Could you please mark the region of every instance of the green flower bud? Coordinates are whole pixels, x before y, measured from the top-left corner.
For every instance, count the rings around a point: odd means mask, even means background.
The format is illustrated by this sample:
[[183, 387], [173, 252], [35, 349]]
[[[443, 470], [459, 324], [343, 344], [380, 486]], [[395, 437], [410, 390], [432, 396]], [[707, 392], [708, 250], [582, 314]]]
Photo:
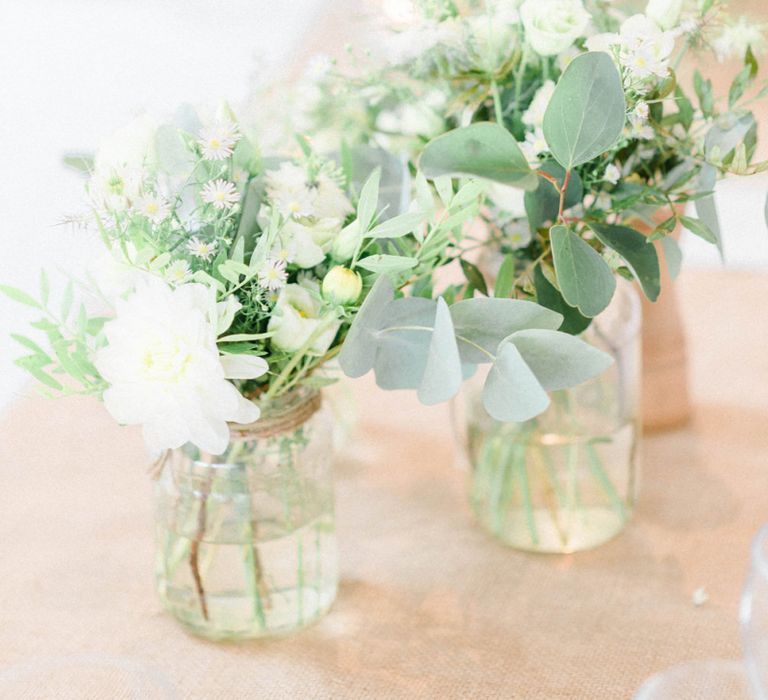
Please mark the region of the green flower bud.
[[324, 298], [329, 301], [344, 305], [354, 303], [359, 297], [362, 290], [362, 280], [359, 274], [343, 266], [334, 266], [327, 274], [323, 280], [322, 285], [322, 293]]

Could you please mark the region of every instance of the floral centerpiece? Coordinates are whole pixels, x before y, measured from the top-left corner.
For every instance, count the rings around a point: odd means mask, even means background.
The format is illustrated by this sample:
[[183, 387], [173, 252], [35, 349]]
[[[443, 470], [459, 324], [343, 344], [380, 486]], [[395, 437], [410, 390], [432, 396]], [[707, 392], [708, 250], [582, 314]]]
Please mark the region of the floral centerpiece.
[[46, 338], [47, 347], [28, 336], [14, 336], [28, 353], [18, 361], [52, 394], [97, 395], [118, 424], [140, 426], [156, 465], [157, 585], [163, 605], [188, 629], [211, 638], [246, 638], [290, 632], [319, 618], [333, 602], [337, 586], [329, 416], [323, 409], [321, 388], [335, 379], [329, 363], [336, 355], [346, 374], [357, 377], [373, 369], [380, 387], [414, 389], [425, 404], [449, 400], [480, 364], [491, 366], [483, 396], [489, 411], [500, 419], [527, 419], [546, 409], [548, 390], [569, 387], [603, 372], [611, 358], [571, 335], [559, 331], [561, 314], [527, 300], [458, 297], [454, 288], [438, 289], [432, 272], [461, 258], [462, 225], [479, 212], [485, 185], [471, 179], [438, 179], [437, 197], [421, 173], [414, 178], [416, 196], [398, 211], [382, 204], [395, 188], [410, 193], [408, 171], [386, 177], [349, 149], [335, 159], [318, 155], [301, 136], [294, 157], [266, 157], [226, 106], [213, 115], [204, 116], [182, 107], [172, 123], [157, 124], [143, 117], [104, 144], [89, 167], [90, 224], [102, 239], [103, 252], [86, 280], [68, 282], [60, 305], [52, 303], [48, 274], [42, 273], [38, 296], [7, 286], [0, 290], [42, 314], [32, 326]]
[[[721, 232], [713, 195], [716, 178], [728, 174], [749, 175], [767, 170], [768, 163], [753, 163], [758, 126], [749, 106], [768, 92], [757, 80], [757, 55], [765, 46], [761, 25], [732, 17], [719, 0], [651, 1], [639, 12], [597, 0], [422, 0], [402, 5], [380, 51], [350, 69], [316, 62], [297, 93], [308, 97], [299, 113], [303, 126], [327, 144], [343, 139], [375, 144], [407, 155], [428, 178], [471, 175], [491, 182], [478, 215], [482, 233], [475, 241], [487, 251], [477, 263], [463, 262], [465, 280], [457, 295], [531, 300], [563, 314], [562, 331], [577, 334], [613, 355], [617, 362], [598, 380], [556, 395], [548, 410], [531, 422], [500, 423], [480, 405], [478, 392], [469, 390], [469, 456], [473, 465], [472, 502], [479, 519], [495, 536], [512, 545], [534, 550], [570, 551], [596, 545], [622, 529], [636, 494], [639, 310], [622, 278], [631, 279], [651, 302], [660, 296], [663, 263], [673, 278], [680, 268], [681, 252], [673, 234], [681, 227], [721, 248]], [[744, 60], [725, 98], [715, 96], [712, 82], [695, 69], [691, 89], [678, 80], [677, 70], [686, 54], [720, 60], [736, 54]], [[695, 215], [685, 212], [687, 203], [694, 203]]]

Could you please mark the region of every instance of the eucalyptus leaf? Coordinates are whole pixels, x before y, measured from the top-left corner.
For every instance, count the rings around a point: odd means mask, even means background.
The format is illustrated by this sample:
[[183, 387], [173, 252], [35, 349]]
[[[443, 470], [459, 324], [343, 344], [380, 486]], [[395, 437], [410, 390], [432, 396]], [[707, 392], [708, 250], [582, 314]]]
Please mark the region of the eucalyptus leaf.
[[394, 289], [392, 283], [387, 276], [381, 276], [376, 281], [360, 308], [349, 330], [339, 355], [339, 364], [346, 375], [353, 378], [363, 376], [372, 368], [375, 361], [377, 344], [375, 336], [384, 317], [384, 312], [387, 305], [394, 297]]
[[[555, 222], [559, 213], [560, 196], [558, 192], [550, 181], [540, 177], [538, 186], [534, 191], [526, 192], [524, 196], [525, 209], [529, 224], [532, 230], [540, 228], [548, 221]], [[581, 203], [583, 196], [583, 183], [578, 173], [574, 170], [570, 177], [564, 201], [564, 208], [567, 209]], [[565, 178], [565, 171], [561, 165], [555, 161], [550, 160], [542, 164], [540, 169], [555, 178], [561, 188]]]
[[565, 169], [569, 170], [596, 157], [616, 144], [623, 132], [626, 116], [626, 107], [621, 78], [612, 58], [606, 52], [588, 52], [573, 59], [559, 80], [545, 113], [543, 123], [543, 130], [546, 141], [554, 157]]
[[526, 189], [534, 189], [538, 183], [521, 149], [511, 133], [497, 123], [489, 122], [480, 122], [448, 132], [434, 139], [426, 145], [419, 161], [420, 168], [427, 177], [470, 175]]
[[497, 420], [520, 422], [528, 420], [543, 412], [549, 405], [550, 399], [542, 387], [514, 344], [506, 342], [502, 347], [496, 360], [490, 370], [482, 392], [483, 405], [491, 417]]
[[561, 293], [568, 304], [577, 308], [585, 316], [594, 317], [608, 306], [615, 290], [616, 280], [608, 265], [596, 251], [578, 236], [562, 225], [551, 228], [550, 235], [555, 268]]
[[567, 304], [559, 290], [552, 283], [544, 273], [541, 265], [537, 265], [534, 271], [534, 284], [536, 289], [537, 303], [562, 315], [563, 321], [557, 330], [574, 335], [581, 333], [590, 325], [592, 319], [581, 314], [578, 309]]
[[640, 284], [646, 297], [652, 301], [656, 301], [660, 292], [660, 269], [657, 252], [653, 244], [648, 242], [647, 238], [637, 231], [627, 226], [621, 225], [590, 223], [590, 228], [601, 242], [618, 253], [626, 262]]
[[704, 145], [707, 158], [716, 158], [722, 162], [728, 162], [738, 145], [747, 142], [753, 148], [757, 126], [754, 116], [750, 113], [739, 115], [727, 114], [720, 117], [714, 125], [710, 128], [705, 137]]
[[[721, 259], [724, 259], [724, 252], [721, 228], [714, 194], [713, 193], [695, 201], [695, 206], [696, 212], [700, 220], [713, 232], [717, 239], [716, 243]], [[705, 164], [701, 169], [697, 180], [698, 188], [703, 191], [708, 192], [713, 192], [716, 184], [717, 176], [717, 171], [715, 167], [709, 164]]]
[[437, 302], [437, 306], [434, 321], [434, 328], [431, 336], [427, 361], [417, 395], [420, 401], [427, 405], [431, 405], [446, 401], [456, 395], [460, 389], [463, 378], [462, 365], [449, 309], [444, 300], [440, 298]]
[[500, 344], [504, 339], [516, 331], [530, 328], [557, 329], [564, 320], [560, 314], [530, 301], [479, 297], [461, 301], [451, 306], [451, 313], [461, 356], [462, 362], [478, 364], [493, 361]]
[[514, 345], [543, 388], [548, 391], [565, 389], [582, 383], [599, 375], [613, 363], [611, 356], [575, 336], [557, 331], [541, 329], [526, 329], [513, 334], [503, 342]]

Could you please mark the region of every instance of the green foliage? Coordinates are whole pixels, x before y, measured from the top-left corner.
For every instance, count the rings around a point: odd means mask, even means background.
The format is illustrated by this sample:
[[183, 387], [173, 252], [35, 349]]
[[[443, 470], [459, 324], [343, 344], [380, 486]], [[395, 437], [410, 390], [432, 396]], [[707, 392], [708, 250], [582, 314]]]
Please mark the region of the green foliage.
[[610, 56], [603, 52], [590, 52], [578, 56], [572, 60], [559, 80], [545, 113], [543, 125], [545, 139], [555, 159], [567, 170], [592, 160], [616, 144], [624, 128], [626, 107], [621, 78]]
[[[540, 178], [538, 186], [535, 190], [526, 192], [524, 196], [524, 203], [529, 225], [533, 231], [540, 228], [548, 221], [555, 222], [559, 213], [560, 195], [553, 183], [544, 178]], [[583, 184], [578, 172], [573, 171], [570, 176], [564, 200], [564, 208], [567, 209], [581, 203], [583, 196]], [[565, 169], [555, 161], [550, 160], [542, 164], [540, 169], [554, 178], [562, 190], [565, 178]]]
[[718, 238], [714, 231], [706, 224], [702, 220], [691, 217], [681, 216], [680, 220], [684, 228], [708, 242], [714, 244], [718, 244]]
[[507, 254], [504, 258], [500, 267], [496, 280], [494, 288], [494, 296], [497, 298], [509, 298], [513, 292], [514, 286], [516, 268], [516, 264], [514, 256]]
[[504, 127], [492, 122], [482, 122], [454, 130], [436, 138], [429, 142], [422, 153], [420, 160], [420, 168], [426, 177], [433, 179], [445, 175], [468, 175], [480, 177], [504, 184], [530, 189], [537, 187], [537, 182], [523, 153], [512, 135]]
[[566, 303], [577, 308], [584, 316], [594, 317], [607, 307], [613, 295], [616, 285], [615, 279], [608, 265], [598, 253], [587, 243], [565, 226], [556, 225], [550, 231], [554, 265], [560, 290]]
[[549, 406], [550, 399], [523, 358], [516, 346], [511, 343], [505, 343], [500, 350], [496, 361], [490, 370], [483, 389], [483, 404], [490, 416], [497, 420], [521, 422], [541, 413]]
[[556, 329], [569, 334], [577, 335], [584, 331], [590, 324], [592, 319], [580, 313], [578, 309], [568, 304], [563, 297], [559, 289], [552, 284], [544, 273], [540, 263], [534, 270], [534, 282], [538, 304], [559, 313], [563, 319], [562, 324]]
[[623, 258], [638, 281], [646, 297], [651, 301], [656, 301], [660, 292], [660, 270], [657, 252], [653, 244], [649, 242], [644, 235], [627, 226], [607, 224], [590, 223], [590, 228], [602, 243], [615, 251]]

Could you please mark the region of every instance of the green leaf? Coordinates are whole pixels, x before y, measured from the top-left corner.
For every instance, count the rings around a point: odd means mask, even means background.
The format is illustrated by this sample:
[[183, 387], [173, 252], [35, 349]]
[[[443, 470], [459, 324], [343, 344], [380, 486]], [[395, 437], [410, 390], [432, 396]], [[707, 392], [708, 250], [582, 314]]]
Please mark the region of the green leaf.
[[37, 380], [41, 383], [60, 392], [64, 388], [62, 384], [52, 377], [38, 365], [35, 357], [24, 357], [15, 361], [15, 364], [29, 373]]
[[582, 383], [599, 375], [613, 363], [611, 356], [575, 336], [558, 331], [539, 329], [529, 329], [514, 333], [504, 341], [514, 345], [543, 388], [548, 391], [565, 389]]
[[515, 257], [508, 253], [504, 258], [499, 270], [494, 287], [494, 296], [497, 298], [508, 298], [511, 296], [514, 286], [516, 267]]
[[360, 308], [349, 330], [339, 355], [339, 365], [347, 376], [354, 378], [362, 376], [372, 369], [375, 361], [377, 343], [375, 336], [384, 318], [384, 310], [394, 296], [394, 289], [392, 283], [387, 276], [382, 276], [377, 279]]
[[655, 248], [644, 235], [629, 227], [621, 225], [590, 223], [589, 226], [601, 242], [618, 253], [626, 262], [640, 284], [646, 297], [652, 301], [656, 301], [660, 292], [660, 270], [657, 252]]
[[72, 281], [70, 279], [65, 289], [61, 304], [60, 314], [62, 323], [66, 323], [71, 310], [74, 298], [74, 286]]
[[49, 278], [45, 270], [41, 270], [40, 275], [40, 292], [42, 304], [43, 308], [47, 306], [49, 300], [50, 290]]
[[426, 218], [426, 214], [419, 212], [407, 212], [385, 221], [379, 224], [365, 234], [365, 238], [398, 238], [413, 232], [417, 228], [423, 224]]
[[444, 175], [434, 178], [434, 185], [440, 199], [444, 206], [447, 208], [449, 207], [454, 195], [452, 177], [449, 175]]
[[17, 334], [11, 334], [11, 338], [21, 345], [34, 353], [38, 356], [44, 358], [49, 362], [52, 361], [48, 354], [37, 344], [27, 337]]
[[419, 163], [420, 169], [430, 179], [446, 175], [458, 176], [463, 175], [475, 176], [525, 189], [535, 188], [538, 183], [523, 153], [511, 133], [497, 123], [487, 122], [480, 122], [448, 132], [434, 139], [427, 144], [422, 153]]
[[549, 405], [550, 399], [513, 343], [504, 343], [496, 360], [490, 370], [483, 389], [482, 398], [484, 406], [491, 417], [497, 420], [520, 422], [528, 420], [543, 412]]
[[94, 162], [93, 154], [77, 153], [68, 153], [63, 156], [63, 161], [64, 165], [77, 172], [88, 175], [93, 172]]
[[752, 79], [752, 65], [745, 65], [739, 73], [737, 74], [732, 83], [729, 90], [728, 101], [729, 108], [733, 108], [736, 102], [741, 98]]
[[675, 99], [678, 109], [676, 117], [678, 122], [683, 126], [686, 131], [690, 129], [695, 115], [695, 111], [692, 104], [678, 84], [675, 90]]
[[30, 295], [22, 290], [6, 285], [0, 285], [0, 291], [12, 300], [25, 305], [38, 309], [42, 308], [39, 302]]
[[615, 290], [616, 281], [608, 265], [596, 251], [578, 236], [562, 225], [552, 227], [550, 233], [555, 269], [561, 292], [565, 300], [569, 305], [577, 307], [582, 314], [593, 318], [608, 306]]
[[[717, 239], [716, 243], [721, 259], [724, 259], [724, 252], [721, 232], [721, 228], [714, 194], [710, 194], [695, 201], [695, 208], [699, 219], [710, 229]], [[715, 187], [717, 176], [717, 171], [715, 167], [706, 163], [702, 168], [698, 176], [697, 184], [699, 189], [706, 192], [712, 192]]]
[[544, 273], [541, 265], [537, 265], [534, 271], [534, 283], [539, 304], [558, 313], [563, 317], [563, 323], [556, 329], [573, 335], [578, 335], [590, 325], [592, 319], [581, 314], [578, 309], [567, 304], [561, 293], [549, 280]]
[[589, 161], [614, 146], [622, 135], [626, 117], [626, 104], [620, 75], [611, 57], [605, 52], [588, 52], [573, 59], [559, 80], [544, 116], [543, 129], [546, 142], [557, 161], [567, 170]]
[[363, 186], [360, 195], [357, 211], [357, 219], [362, 232], [367, 231], [375, 213], [378, 202], [380, 181], [381, 177], [381, 168], [376, 168], [370, 175]]
[[693, 217], [681, 216], [680, 220], [683, 226], [692, 233], [700, 237], [709, 243], [718, 244], [718, 236], [702, 221]]
[[697, 68], [694, 72], [694, 89], [699, 100], [700, 107], [705, 117], [709, 117], [713, 116], [714, 104], [714, 97], [712, 84], [711, 80], [704, 80]]
[[258, 222], [258, 218], [266, 188], [264, 178], [254, 178], [249, 182], [244, 195], [244, 200], [242, 203], [242, 211], [236, 235], [237, 241], [244, 240], [244, 250], [249, 252], [253, 250], [255, 244], [255, 240], [260, 229]]
[[733, 154], [737, 147], [742, 144], [749, 146], [749, 150], [753, 150], [757, 126], [754, 117], [750, 112], [742, 115], [726, 114], [719, 118], [706, 134], [704, 143], [706, 158], [716, 159], [720, 162], [727, 163], [733, 158]]
[[488, 290], [486, 282], [481, 272], [477, 266], [462, 258], [460, 262], [461, 267], [466, 279], [473, 287], [481, 292], [484, 296], [488, 296]]
[[433, 329], [430, 341], [428, 356], [422, 379], [416, 395], [423, 404], [432, 405], [446, 401], [458, 393], [463, 379], [461, 363], [450, 312], [445, 301], [441, 297], [437, 302]]
[[492, 361], [502, 341], [516, 331], [530, 328], [557, 329], [563, 320], [561, 315], [536, 303], [523, 300], [488, 298], [479, 297], [463, 300], [451, 306], [451, 314], [458, 341], [462, 362], [478, 364]]
[[646, 239], [651, 242], [665, 238], [674, 231], [677, 225], [677, 218], [676, 214], [674, 214], [666, 219], [656, 227], [653, 231]]
[[680, 271], [682, 262], [682, 253], [679, 245], [675, 239], [671, 237], [666, 237], [661, 240], [661, 245], [663, 249], [668, 272], [673, 281], [677, 277]]
[[372, 272], [381, 274], [385, 273], [389, 274], [401, 272], [414, 267], [418, 264], [418, 260], [408, 257], [383, 254], [377, 254], [362, 259], [357, 262], [356, 266]]

